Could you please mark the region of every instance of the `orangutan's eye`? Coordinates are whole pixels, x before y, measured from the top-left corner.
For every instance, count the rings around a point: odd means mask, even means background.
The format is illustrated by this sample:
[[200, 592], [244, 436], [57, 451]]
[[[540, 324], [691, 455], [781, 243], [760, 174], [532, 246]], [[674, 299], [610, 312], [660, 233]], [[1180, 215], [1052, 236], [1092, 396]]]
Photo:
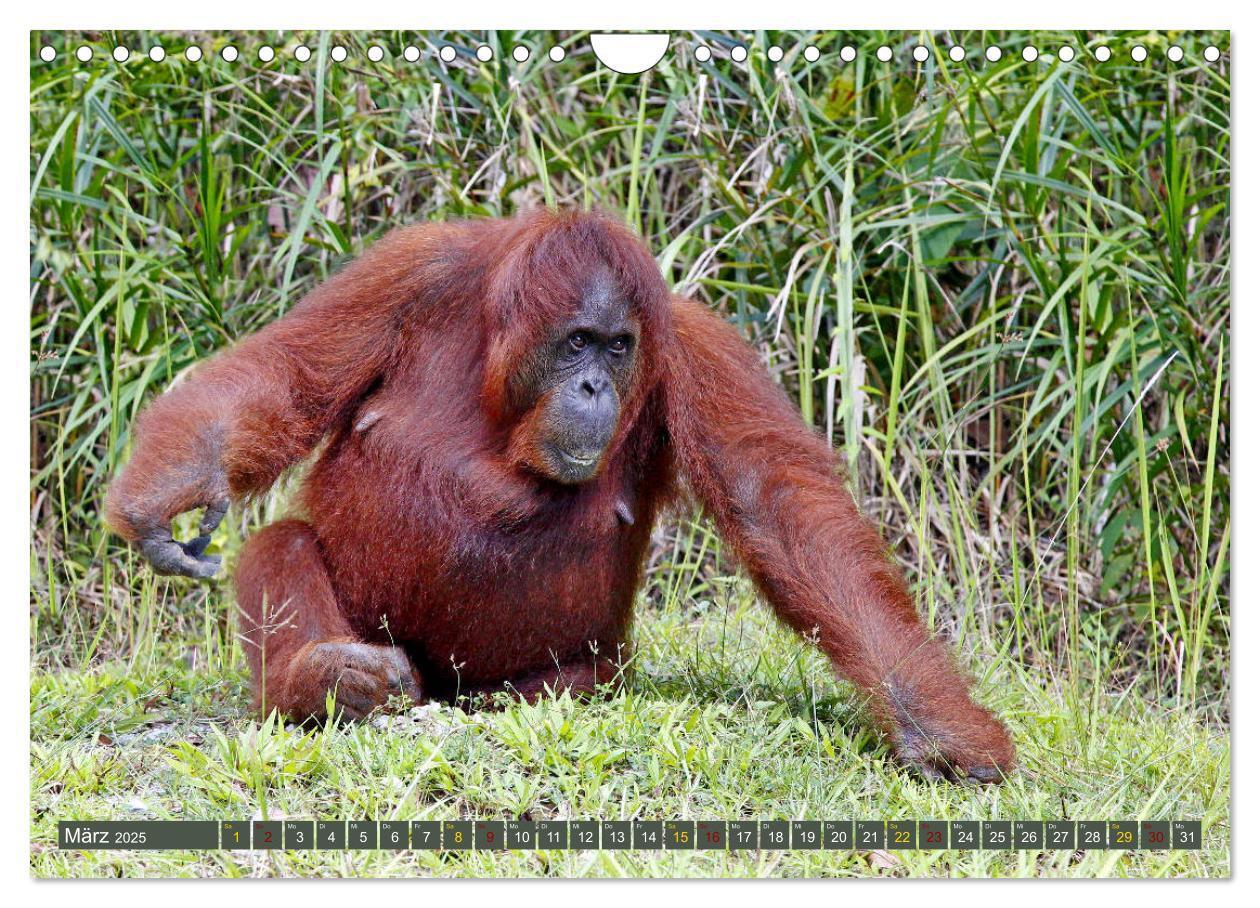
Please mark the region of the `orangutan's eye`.
[[585, 349], [589, 342], [587, 335], [583, 332], [574, 332], [569, 339], [569, 344], [572, 350], [579, 351]]
[[613, 339], [609, 344], [608, 350], [615, 355], [621, 355], [628, 351], [632, 344], [632, 339], [628, 336], [620, 336]]

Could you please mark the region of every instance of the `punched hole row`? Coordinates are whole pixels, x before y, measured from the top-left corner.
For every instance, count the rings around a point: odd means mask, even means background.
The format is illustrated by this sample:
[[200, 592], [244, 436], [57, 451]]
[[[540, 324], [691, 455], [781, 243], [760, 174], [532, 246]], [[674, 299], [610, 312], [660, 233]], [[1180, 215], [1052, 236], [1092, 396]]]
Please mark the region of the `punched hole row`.
[[[279, 54], [272, 45], [263, 45], [256, 50], [257, 59], [264, 64], [274, 61]], [[707, 44], [694, 46], [693, 55], [698, 62], [707, 63], [714, 59], [714, 52]], [[751, 54], [745, 45], [734, 45], [727, 52], [732, 61], [743, 64]], [[219, 57], [231, 64], [241, 58], [241, 51], [230, 43], [219, 50]], [[1062, 45], [1052, 52], [1061, 61], [1066, 63], [1075, 60], [1078, 52], [1070, 45]], [[1030, 64], [1041, 59], [1044, 51], [1029, 44], [1020, 51], [1021, 58]], [[1139, 43], [1129, 48], [1129, 57], [1140, 64], [1150, 58], [1150, 51]], [[1113, 48], [1104, 44], [1091, 49], [1092, 56], [1099, 62], [1107, 62], [1113, 58]], [[306, 45], [297, 45], [291, 52], [293, 59], [303, 63], [310, 61], [315, 53]], [[444, 63], [454, 62], [459, 53], [455, 46], [447, 44], [438, 48], [437, 55]], [[961, 44], [948, 47], [946, 55], [955, 64], [966, 60], [968, 52]], [[1164, 54], [1170, 62], [1179, 63], [1185, 59], [1187, 52], [1179, 45], [1170, 45]], [[388, 54], [381, 45], [373, 44], [366, 49], [367, 60], [380, 63]], [[80, 45], [73, 53], [81, 63], [90, 63], [96, 54], [90, 45]], [[992, 44], [983, 50], [984, 59], [992, 63], [1000, 62], [1004, 55], [1002, 48]], [[330, 48], [329, 56], [335, 63], [345, 62], [351, 55], [343, 44]], [[1209, 45], [1202, 50], [1202, 60], [1213, 64], [1221, 59], [1221, 51], [1216, 45]], [[917, 45], [910, 51], [914, 62], [925, 63], [932, 53], [926, 45]], [[511, 52], [512, 59], [519, 63], [527, 62], [532, 52], [526, 45], [516, 45]], [[423, 52], [416, 45], [408, 45], [400, 53], [407, 62], [419, 62]], [[494, 49], [482, 43], [474, 52], [476, 59], [484, 63], [494, 60]], [[765, 49], [767, 59], [775, 63], [781, 62], [787, 54], [781, 46], [773, 45]], [[817, 45], [807, 45], [801, 54], [808, 63], [815, 63], [823, 57]], [[205, 58], [200, 46], [192, 45], [184, 49], [183, 56], [190, 62], [198, 62]], [[857, 60], [858, 50], [847, 44], [836, 54], [842, 62], [848, 63]], [[112, 51], [111, 57], [120, 64], [130, 59], [133, 51], [119, 44]], [[891, 46], [883, 45], [876, 49], [875, 56], [879, 62], [890, 63], [895, 55]], [[59, 53], [50, 44], [39, 49], [39, 58], [47, 64], [55, 61]], [[162, 62], [168, 56], [164, 47], [156, 45], [149, 48], [147, 55], [152, 62]], [[562, 62], [567, 54], [566, 49], [556, 44], [546, 53], [551, 62]]]

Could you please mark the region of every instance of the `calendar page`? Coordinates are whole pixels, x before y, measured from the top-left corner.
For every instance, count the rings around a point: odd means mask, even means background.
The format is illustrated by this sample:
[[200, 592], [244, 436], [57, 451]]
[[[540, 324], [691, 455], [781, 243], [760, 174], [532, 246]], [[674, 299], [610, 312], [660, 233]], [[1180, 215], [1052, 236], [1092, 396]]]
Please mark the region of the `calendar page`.
[[35, 30], [29, 32], [30, 643], [29, 870], [33, 877], [1221, 878], [1231, 876], [1231, 33], [1187, 30], [737, 30], [503, 30], [487, 15], [481, 30]]

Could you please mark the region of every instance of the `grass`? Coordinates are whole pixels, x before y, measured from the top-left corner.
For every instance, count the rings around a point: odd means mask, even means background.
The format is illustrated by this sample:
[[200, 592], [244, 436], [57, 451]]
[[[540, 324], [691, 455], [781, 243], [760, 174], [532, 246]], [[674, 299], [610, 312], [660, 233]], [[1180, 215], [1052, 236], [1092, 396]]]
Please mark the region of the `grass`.
[[[32, 872], [49, 875], [292, 873], [1227, 875], [1229, 727], [1230, 90], [1226, 63], [1205, 64], [1203, 47], [1229, 45], [1223, 33], [683, 33], [650, 76], [621, 76], [596, 66], [583, 33], [31, 34], [31, 449]], [[367, 727], [292, 734], [246, 716], [230, 589], [158, 579], [99, 523], [102, 489], [127, 454], [129, 424], [142, 403], [208, 354], [281, 315], [308, 289], [389, 227], [414, 220], [507, 214], [533, 204], [598, 205], [623, 214], [648, 240], [670, 282], [737, 321], [803, 412], [853, 465], [853, 489], [888, 536], [932, 625], [960, 643], [988, 701], [1012, 721], [1025, 769], [1000, 790], [923, 785], [889, 768], [847, 693], [801, 645], [770, 625], [707, 524], [684, 513], [658, 528], [637, 630], [642, 660], [632, 689], [609, 704], [521, 706], [456, 722], [457, 733]], [[190, 816], [622, 816], [1205, 819], [1209, 848], [1198, 854], [904, 854], [886, 869], [859, 855], [441, 857], [62, 854], [48, 848], [57, 817], [167, 816], [177, 807]], [[214, 540], [229, 566], [247, 533], [283, 513], [295, 476], [265, 500], [235, 511]], [[688, 48], [700, 40], [716, 50], [712, 63], [696, 63]], [[727, 56], [737, 40], [753, 50], [744, 66]], [[776, 42], [787, 55], [775, 69], [761, 51]], [[291, 60], [299, 40], [315, 51], [308, 65]], [[410, 42], [425, 51], [417, 64], [396, 56]], [[169, 52], [159, 65], [140, 52], [157, 42]], [[545, 58], [554, 41], [569, 49], [562, 65]], [[86, 67], [70, 53], [82, 43], [96, 50]], [[989, 43], [1006, 51], [996, 65], [980, 60]], [[448, 42], [460, 52], [448, 66], [434, 52]], [[183, 59], [189, 42], [207, 51], [200, 64]], [[374, 41], [391, 52], [378, 64], [365, 56]], [[1126, 49], [1140, 42], [1152, 56], [1138, 65]], [[51, 65], [36, 57], [45, 42], [61, 51]], [[234, 64], [216, 53], [230, 41], [242, 51]], [[970, 51], [963, 65], [945, 55], [956, 42]], [[257, 62], [261, 43], [278, 49], [275, 63]], [[1104, 42], [1116, 53], [1105, 65], [1090, 56]], [[533, 50], [525, 64], [510, 59], [517, 42]], [[1178, 65], [1163, 56], [1173, 42], [1187, 51]], [[109, 58], [117, 43], [133, 49], [125, 64]], [[875, 62], [880, 44], [894, 48], [894, 64]], [[1035, 64], [1019, 58], [1027, 43], [1043, 49]], [[481, 42], [496, 50], [493, 63], [476, 61]]]
[[[848, 692], [747, 594], [726, 610], [706, 604], [686, 614], [654, 615], [639, 631], [646, 650], [632, 688], [604, 702], [582, 703], [563, 698], [470, 715], [445, 707], [419, 721], [382, 715], [375, 725], [291, 730], [244, 714], [245, 675], [191, 670], [178, 654], [161, 650], [143, 666], [108, 665], [90, 672], [43, 676], [34, 684], [32, 870], [46, 876], [580, 876], [974, 876], [1131, 877], [1228, 875], [1229, 740], [1175, 713], [1155, 714], [1135, 696], [1103, 692], [1085, 704], [1006, 666], [987, 677], [980, 696], [1013, 721], [1024, 769], [1000, 788], [927, 784], [888, 767], [886, 750], [872, 741]], [[1203, 818], [1207, 848], [1200, 852], [777, 852], [457, 854], [406, 853], [58, 852], [55, 820], [68, 817], [159, 818], [587, 819], [628, 817], [686, 819], [1133, 818], [1170, 816]]]

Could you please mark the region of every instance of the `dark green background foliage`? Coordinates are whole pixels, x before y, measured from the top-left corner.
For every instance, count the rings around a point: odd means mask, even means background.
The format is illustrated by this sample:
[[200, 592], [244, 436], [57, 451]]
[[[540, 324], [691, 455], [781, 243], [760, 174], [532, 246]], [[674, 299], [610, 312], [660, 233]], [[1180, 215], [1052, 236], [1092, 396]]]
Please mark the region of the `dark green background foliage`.
[[[423, 220], [506, 215], [536, 204], [601, 206], [627, 218], [648, 240], [670, 282], [736, 320], [810, 420], [855, 466], [854, 487], [906, 566], [925, 614], [986, 659], [1009, 658], [1038, 672], [1104, 686], [1136, 684], [1144, 697], [1223, 718], [1228, 690], [1229, 62], [1204, 63], [1203, 47], [1228, 44], [1227, 34], [1109, 34], [1114, 59], [1098, 64], [1088, 50], [1105, 39], [1088, 33], [676, 34], [667, 58], [645, 77], [618, 75], [596, 64], [584, 33], [31, 35], [32, 645], [37, 667], [79, 666], [172, 645], [236, 660], [226, 590], [157, 579], [100, 527], [101, 490], [127, 451], [129, 424], [143, 402], [200, 359], [281, 315], [318, 281], [394, 225]], [[682, 515], [661, 530], [651, 566], [648, 609], [721, 596], [724, 565], [707, 525]], [[216, 541], [230, 561], [244, 531], [281, 508], [282, 493], [240, 514]], [[710, 64], [691, 57], [696, 40], [716, 49]], [[746, 65], [728, 59], [736, 41], [752, 50]], [[300, 39], [315, 51], [309, 64], [291, 58]], [[189, 41], [207, 49], [202, 63], [183, 59]], [[35, 56], [45, 42], [61, 51], [52, 65]], [[774, 42], [787, 51], [777, 68], [763, 54]], [[71, 53], [86, 42], [96, 59], [82, 66]], [[162, 64], [143, 57], [153, 42], [168, 49]], [[231, 41], [242, 57], [228, 64], [216, 52]], [[1187, 49], [1179, 65], [1164, 58], [1171, 42]], [[1043, 52], [1031, 65], [1018, 52], [1031, 41]], [[124, 65], [109, 58], [116, 43], [133, 49]], [[460, 52], [449, 66], [435, 52], [448, 42]], [[569, 48], [562, 64], [545, 57], [554, 42]], [[986, 44], [1005, 49], [1001, 63], [983, 61]], [[277, 60], [259, 64], [257, 47], [275, 45]], [[1139, 42], [1152, 52], [1140, 65], [1127, 52]], [[955, 42], [969, 50], [961, 65], [946, 57]], [[886, 42], [895, 62], [877, 63], [873, 50]], [[518, 42], [533, 50], [525, 64], [510, 59]], [[409, 42], [424, 52], [417, 64], [400, 57]], [[494, 63], [477, 62], [479, 43], [495, 49]], [[372, 42], [388, 51], [378, 64], [365, 56]], [[1055, 58], [1061, 44], [1077, 49], [1074, 63]], [[932, 53], [921, 65], [909, 53], [920, 42]], [[812, 65], [801, 56], [808, 42], [823, 52]], [[844, 44], [858, 48], [857, 61], [840, 63]], [[338, 43], [350, 52], [343, 64], [328, 56]]]

